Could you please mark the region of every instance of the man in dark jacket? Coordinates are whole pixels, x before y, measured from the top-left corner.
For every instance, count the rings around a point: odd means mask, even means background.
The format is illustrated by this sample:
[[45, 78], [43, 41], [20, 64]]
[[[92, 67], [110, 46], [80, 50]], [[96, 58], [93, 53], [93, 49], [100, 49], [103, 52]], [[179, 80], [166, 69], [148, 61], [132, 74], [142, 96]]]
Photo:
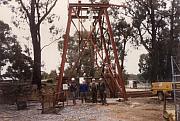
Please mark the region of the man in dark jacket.
[[101, 79], [99, 80], [101, 81], [99, 87], [99, 92], [101, 100], [102, 105], [106, 104], [106, 89], [105, 82]]
[[73, 101], [74, 106], [76, 103], [76, 95], [77, 85], [74, 78], [71, 79], [70, 91], [72, 95]]
[[91, 91], [92, 101], [93, 103], [97, 103], [97, 86], [95, 82], [95, 78], [94, 80], [93, 78], [91, 86]]

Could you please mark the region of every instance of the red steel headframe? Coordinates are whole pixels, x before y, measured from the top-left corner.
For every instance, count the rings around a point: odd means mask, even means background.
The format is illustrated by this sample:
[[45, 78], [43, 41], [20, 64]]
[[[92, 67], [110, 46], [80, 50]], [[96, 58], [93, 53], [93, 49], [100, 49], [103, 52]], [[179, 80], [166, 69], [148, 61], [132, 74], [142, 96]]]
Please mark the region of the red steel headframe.
[[[88, 8], [92, 8], [92, 10], [99, 11], [99, 12], [98, 16], [93, 16], [93, 19], [97, 19], [99, 22], [101, 34], [101, 39], [103, 40], [104, 44], [104, 49], [105, 47], [105, 43], [104, 38], [102, 34], [102, 26], [100, 25], [101, 23], [101, 17], [104, 15], [106, 19], [107, 26], [110, 37], [111, 45], [112, 43], [113, 53], [115, 58], [115, 62], [117, 67], [117, 80], [118, 84], [117, 84], [119, 89], [121, 93], [123, 98], [126, 100], [127, 100], [126, 92], [124, 82], [122, 76], [122, 71], [119, 63], [118, 54], [116, 46], [113, 35], [113, 33], [110, 22], [109, 17], [107, 10], [111, 5], [112, 4], [102, 4], [94, 3], [96, 4], [78, 3], [69, 3], [68, 14], [68, 19], [67, 23], [66, 32], [64, 36], [64, 40], [63, 53], [61, 59], [62, 59], [61, 62], [60, 70], [58, 83], [57, 85], [56, 100], [60, 99], [59, 98], [59, 95], [62, 90], [62, 84], [64, 69], [65, 64], [66, 60], [66, 56], [68, 47], [69, 36], [72, 19], [86, 19], [89, 17], [86, 15], [80, 15], [81, 12], [79, 11], [88, 10]], [[107, 49], [105, 49], [106, 56], [108, 56], [107, 51]], [[125, 7], [123, 6], [117, 6], [120, 7]], [[107, 59], [109, 58], [107, 57], [106, 57]]]

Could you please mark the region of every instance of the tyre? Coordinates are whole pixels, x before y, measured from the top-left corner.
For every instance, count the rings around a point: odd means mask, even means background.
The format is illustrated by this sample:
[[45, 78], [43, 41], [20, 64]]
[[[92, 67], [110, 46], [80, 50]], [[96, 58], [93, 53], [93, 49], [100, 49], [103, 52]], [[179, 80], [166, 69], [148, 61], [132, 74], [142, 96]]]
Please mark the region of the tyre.
[[164, 100], [164, 96], [163, 92], [158, 92], [158, 98], [161, 102], [162, 101]]

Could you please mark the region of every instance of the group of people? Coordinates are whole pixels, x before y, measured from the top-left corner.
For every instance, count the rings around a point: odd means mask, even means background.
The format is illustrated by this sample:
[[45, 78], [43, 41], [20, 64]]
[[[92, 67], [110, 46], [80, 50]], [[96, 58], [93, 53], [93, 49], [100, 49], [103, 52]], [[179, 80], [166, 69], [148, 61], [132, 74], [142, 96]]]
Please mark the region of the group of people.
[[94, 82], [96, 81], [94, 80], [93, 80], [90, 86], [90, 90], [92, 98], [92, 102], [95, 103], [97, 103], [97, 97], [98, 95], [97, 95], [99, 91], [99, 96], [100, 96], [101, 102], [103, 105], [106, 104], [106, 87], [104, 82], [101, 78], [100, 81], [98, 84]]
[[95, 82], [95, 79], [92, 79], [92, 82], [89, 84], [87, 84], [85, 80], [78, 86], [77, 85], [77, 84], [74, 78], [72, 78], [71, 83], [69, 87], [69, 89], [73, 99], [73, 103], [75, 106], [76, 102], [76, 93], [79, 87], [79, 92], [82, 103], [87, 102], [88, 98], [89, 95], [91, 97], [91, 101], [94, 103], [97, 103], [98, 102], [97, 98], [99, 93], [99, 95], [101, 100], [100, 100], [102, 104], [102, 105], [106, 104], [106, 86], [103, 80], [100, 78], [98, 83]]

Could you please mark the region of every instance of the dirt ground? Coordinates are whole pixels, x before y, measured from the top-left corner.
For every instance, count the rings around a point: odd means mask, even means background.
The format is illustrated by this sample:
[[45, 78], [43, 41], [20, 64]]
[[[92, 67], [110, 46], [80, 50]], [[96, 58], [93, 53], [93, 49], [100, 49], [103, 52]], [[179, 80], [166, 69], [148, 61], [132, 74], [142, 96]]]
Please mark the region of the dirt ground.
[[55, 114], [41, 114], [41, 107], [40, 103], [34, 103], [32, 102], [28, 104], [28, 109], [24, 110], [17, 111], [16, 106], [14, 105], [0, 105], [0, 121], [163, 121], [163, 117], [162, 113], [163, 107], [163, 102], [159, 102], [156, 97], [146, 97], [142, 98], [132, 98], [128, 100], [130, 101], [124, 102], [117, 102], [116, 99], [107, 99], [108, 105], [102, 105], [99, 103], [95, 104], [91, 103], [80, 104], [82, 103], [79, 100], [75, 106], [71, 105], [72, 102], [70, 100], [68, 106], [67, 105], [63, 108], [57, 111], [59, 112]]

